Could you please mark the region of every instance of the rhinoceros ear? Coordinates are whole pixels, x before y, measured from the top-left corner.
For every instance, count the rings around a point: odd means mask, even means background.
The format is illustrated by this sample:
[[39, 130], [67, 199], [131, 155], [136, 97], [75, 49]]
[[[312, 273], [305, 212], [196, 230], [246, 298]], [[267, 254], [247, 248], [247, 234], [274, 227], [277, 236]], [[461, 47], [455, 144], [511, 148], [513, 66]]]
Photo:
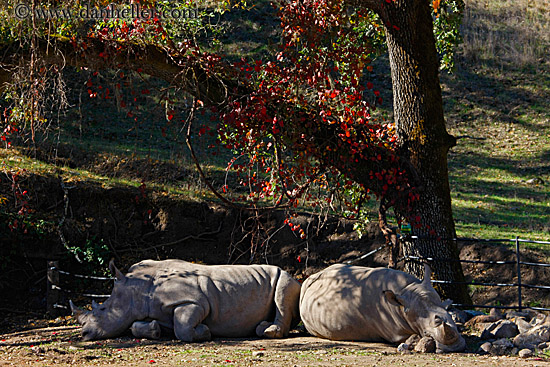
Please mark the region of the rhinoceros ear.
[[442, 302], [443, 308], [447, 309], [446, 310], [450, 307], [453, 302], [453, 301], [454, 300], [448, 299]]
[[69, 300], [70, 307], [72, 312], [73, 316], [76, 316], [77, 318], [85, 312], [85, 311], [74, 305], [75, 304], [71, 301], [73, 300]]
[[111, 259], [109, 263], [109, 268], [113, 275], [115, 275], [117, 281], [124, 281], [126, 278], [124, 274], [116, 267], [114, 263], [114, 259]]
[[393, 291], [389, 290], [384, 290], [383, 293], [387, 301], [391, 304], [395, 306], [402, 306], [406, 309], [404, 310], [407, 311], [408, 307], [406, 300], [402, 297], [398, 295], [396, 295]]
[[428, 287], [432, 287], [431, 280], [431, 269], [428, 264], [424, 264], [424, 273], [423, 284]]

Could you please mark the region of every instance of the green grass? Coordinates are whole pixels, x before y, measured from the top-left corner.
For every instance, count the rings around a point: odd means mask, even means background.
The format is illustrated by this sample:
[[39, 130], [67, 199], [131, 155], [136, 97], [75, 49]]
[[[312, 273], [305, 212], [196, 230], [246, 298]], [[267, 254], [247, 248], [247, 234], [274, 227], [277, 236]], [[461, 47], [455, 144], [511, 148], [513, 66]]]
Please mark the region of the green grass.
[[[467, 9], [463, 27], [464, 43], [455, 75], [442, 77], [446, 114], [450, 133], [456, 136], [467, 136], [484, 140], [467, 138], [459, 139], [458, 144], [449, 154], [449, 168], [454, 212], [458, 236], [488, 238], [514, 238], [518, 236], [529, 239], [550, 240], [550, 64], [548, 58], [540, 59], [544, 50], [550, 50], [550, 10], [541, 6], [541, 1], [524, 2], [488, 1], [483, 4], [467, 0]], [[536, 44], [536, 49], [520, 52], [519, 44], [526, 41], [513, 32], [519, 32]], [[476, 56], [471, 51], [478, 48]], [[521, 20], [516, 16], [521, 13]]]

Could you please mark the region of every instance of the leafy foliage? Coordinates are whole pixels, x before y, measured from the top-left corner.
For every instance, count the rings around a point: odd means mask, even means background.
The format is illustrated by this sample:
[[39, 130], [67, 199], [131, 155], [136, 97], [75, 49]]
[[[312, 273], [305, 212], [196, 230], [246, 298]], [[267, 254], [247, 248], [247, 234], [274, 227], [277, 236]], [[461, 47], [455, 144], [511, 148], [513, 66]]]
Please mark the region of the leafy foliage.
[[464, 0], [434, 0], [432, 4], [433, 5], [434, 25], [434, 33], [436, 40], [436, 44], [437, 50], [440, 56], [441, 68], [448, 71], [452, 71], [454, 64], [454, 54], [457, 47], [462, 41], [460, 30], [464, 8]]
[[[392, 197], [391, 205], [401, 200], [403, 206], [410, 206], [418, 197], [396, 149], [397, 138], [394, 125], [376, 116], [374, 112], [382, 102], [380, 88], [371, 77], [371, 61], [383, 50], [385, 26], [374, 12], [359, 7], [351, 8], [342, 0], [295, 1], [277, 4], [281, 23], [281, 48], [272, 60], [242, 60], [228, 67], [222, 56], [206, 51], [216, 49], [216, 36], [223, 29], [211, 19], [227, 10], [232, 4], [225, 3], [214, 11], [191, 2], [174, 4], [167, 1], [142, 1], [138, 3], [142, 10], [172, 11], [185, 12], [195, 8], [199, 13], [197, 18], [186, 19], [155, 16], [126, 19], [99, 16], [91, 19], [58, 17], [37, 20], [35, 16], [26, 21], [4, 20], [1, 27], [2, 42], [17, 40], [33, 53], [36, 47], [36, 39], [43, 36], [70, 39], [77, 53], [84, 53], [92, 41], [100, 41], [105, 47], [96, 57], [109, 62], [125, 52], [136, 52], [134, 46], [156, 46], [178, 63], [198, 64], [208, 73], [215, 74], [222, 69], [233, 76], [248, 93], [231, 90], [224, 106], [212, 106], [212, 116], [219, 116], [216, 144], [233, 152], [226, 171], [236, 171], [240, 188], [225, 182], [221, 190], [233, 200], [252, 203], [269, 202], [276, 206], [296, 207], [305, 200], [313, 207], [332, 204], [335, 196], [355, 215], [359, 214], [364, 201], [372, 197]], [[34, 141], [34, 129], [48, 124], [39, 96], [56, 89], [62, 97], [63, 86], [59, 79], [47, 82], [47, 74], [59, 75], [59, 70], [39, 62], [37, 55], [27, 72], [21, 75], [20, 82], [7, 96], [12, 106], [4, 120], [4, 126], [19, 128], [15, 121], [29, 121]], [[459, 40], [457, 27], [460, 19], [462, 1], [433, 1], [436, 37], [442, 57], [442, 67], [452, 68], [452, 49]], [[126, 5], [109, 5], [102, 1], [87, 3], [60, 2], [57, 6], [75, 14], [101, 14], [108, 7], [122, 12]], [[96, 86], [90, 77], [87, 84], [88, 96], [109, 99], [118, 92]], [[171, 98], [163, 98], [168, 123], [179, 113]], [[205, 124], [197, 135], [216, 134]], [[368, 162], [366, 172], [357, 172], [357, 162]], [[9, 2], [5, 12], [15, 11], [15, 3]], [[121, 100], [120, 108], [128, 108], [133, 103]], [[204, 101], [195, 101], [196, 107], [202, 107]], [[141, 94], [149, 94], [150, 90], [142, 89]], [[129, 109], [128, 116], [133, 117], [134, 111]], [[39, 6], [45, 8], [52, 5], [44, 3]], [[417, 222], [416, 216], [407, 220]], [[134, 97], [134, 106], [140, 102]]]

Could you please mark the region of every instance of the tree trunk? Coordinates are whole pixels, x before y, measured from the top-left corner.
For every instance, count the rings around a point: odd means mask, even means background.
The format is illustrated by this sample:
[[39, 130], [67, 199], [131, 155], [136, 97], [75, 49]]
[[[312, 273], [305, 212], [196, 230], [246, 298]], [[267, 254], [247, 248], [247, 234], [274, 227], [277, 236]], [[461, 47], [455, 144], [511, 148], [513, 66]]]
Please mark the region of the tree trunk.
[[[405, 213], [409, 208], [395, 206], [396, 214], [409, 219], [413, 228], [413, 234], [422, 237], [439, 238], [443, 240], [425, 239], [404, 243], [404, 256], [430, 257], [449, 260], [430, 263], [435, 279], [459, 282], [465, 281], [461, 265], [456, 261], [459, 257], [455, 241], [445, 240], [456, 236], [453, 218], [448, 178], [447, 155], [450, 148], [455, 145], [456, 139], [446, 132], [439, 78], [439, 66], [433, 33], [433, 24], [428, 0], [403, 0], [393, 2], [385, 7], [380, 14], [385, 21], [393, 88], [394, 114], [401, 154], [409, 159], [419, 176], [422, 187], [418, 188], [420, 198], [412, 203], [412, 211]], [[471, 303], [466, 285], [448, 285], [442, 284], [439, 288], [443, 295], [459, 303]], [[407, 262], [406, 270], [419, 277], [423, 276], [422, 266], [414, 262]]]

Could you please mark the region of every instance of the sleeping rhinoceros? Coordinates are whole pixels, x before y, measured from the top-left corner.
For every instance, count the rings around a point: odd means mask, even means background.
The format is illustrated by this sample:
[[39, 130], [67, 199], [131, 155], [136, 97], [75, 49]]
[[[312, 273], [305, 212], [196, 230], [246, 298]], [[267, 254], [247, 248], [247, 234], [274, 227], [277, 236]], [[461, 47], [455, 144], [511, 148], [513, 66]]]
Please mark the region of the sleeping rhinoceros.
[[117, 278], [111, 295], [103, 304], [92, 303], [92, 311], [84, 311], [71, 304], [72, 311], [82, 326], [82, 336], [85, 341], [119, 336], [130, 328], [136, 336], [158, 338], [162, 329], [172, 331], [178, 339], [186, 342], [209, 340], [211, 336], [240, 337], [254, 335], [276, 338], [287, 336], [292, 324], [299, 319], [298, 303], [301, 285], [286, 272], [276, 266], [264, 265], [201, 265], [179, 260], [167, 260], [161, 261], [145, 260], [130, 267], [129, 272], [124, 276], [111, 261], [110, 268]]
[[333, 340], [387, 341], [393, 343], [403, 342], [411, 335], [431, 336], [435, 340], [438, 352], [459, 351], [465, 349], [465, 341], [459, 333], [454, 322], [446, 309], [451, 301], [443, 303], [430, 282], [430, 269], [426, 264], [424, 281], [401, 271], [383, 268], [372, 268], [335, 264], [308, 278], [302, 285], [300, 300], [300, 316], [307, 330], [313, 335]]

